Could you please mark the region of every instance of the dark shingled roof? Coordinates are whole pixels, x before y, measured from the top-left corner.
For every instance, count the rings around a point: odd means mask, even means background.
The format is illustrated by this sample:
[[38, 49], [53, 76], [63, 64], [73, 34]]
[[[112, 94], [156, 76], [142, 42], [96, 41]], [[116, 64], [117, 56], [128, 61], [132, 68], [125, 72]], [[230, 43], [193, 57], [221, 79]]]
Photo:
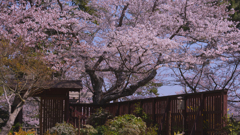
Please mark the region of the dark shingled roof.
[[61, 88], [76, 89], [82, 89], [82, 81], [80, 80], [62, 80], [58, 81], [54, 80], [55, 81], [50, 82], [50, 88]]
[[[38, 82], [34, 84], [33, 89], [38, 88], [40, 88], [36, 91], [35, 92], [35, 96], [40, 94], [44, 94], [49, 91], [49, 90], [53, 92], [54, 91], [80, 91], [81, 88], [82, 90], [82, 81], [80, 80], [49, 80], [51, 81]], [[18, 84], [18, 87], [24, 87], [21, 91], [21, 93], [25, 93], [28, 88], [29, 90], [30, 85], [32, 85], [33, 81], [31, 80], [24, 80], [20, 81], [12, 80], [10, 81], [12, 82], [8, 83], [8, 86], [13, 88], [14, 89]]]

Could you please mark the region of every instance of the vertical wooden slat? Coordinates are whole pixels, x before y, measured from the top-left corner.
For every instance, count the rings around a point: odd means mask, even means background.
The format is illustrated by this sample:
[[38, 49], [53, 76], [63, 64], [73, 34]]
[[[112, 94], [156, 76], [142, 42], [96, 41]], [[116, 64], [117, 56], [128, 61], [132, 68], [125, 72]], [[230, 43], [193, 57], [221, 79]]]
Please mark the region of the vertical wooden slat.
[[171, 135], [171, 121], [172, 123], [171, 111], [169, 111], [168, 114], [168, 135]]
[[152, 122], [153, 126], [156, 122], [156, 114], [155, 109], [156, 99], [154, 98], [152, 102], [152, 114], [153, 124]]
[[183, 124], [185, 134], [187, 135], [188, 134], [187, 130], [188, 132], [187, 127], [188, 129], [187, 119], [187, 115], [186, 111], [187, 107], [187, 99], [188, 99], [186, 95], [184, 98], [184, 100], [185, 108], [182, 113], [183, 113], [183, 119], [184, 123], [183, 121], [184, 126]]
[[[223, 91], [225, 92], [222, 92], [223, 98], [223, 107], [222, 111], [223, 113], [222, 117], [227, 117], [227, 91]], [[226, 126], [224, 121], [223, 126]]]
[[43, 109], [44, 113], [43, 111], [44, 115], [43, 130], [43, 134], [46, 130], [46, 121], [47, 123], [46, 118], [46, 108], [47, 110], [46, 105], [46, 99], [44, 99], [44, 111]]
[[42, 117], [43, 119], [42, 114], [42, 110], [43, 104], [42, 106], [43, 102], [43, 99], [41, 97], [40, 104], [40, 110], [39, 108], [40, 114], [39, 120], [40, 126], [40, 135], [44, 134], [43, 133], [42, 129], [44, 128], [41, 126], [43, 126], [42, 123]]
[[68, 121], [69, 119], [69, 92], [66, 92], [65, 103], [65, 121]]

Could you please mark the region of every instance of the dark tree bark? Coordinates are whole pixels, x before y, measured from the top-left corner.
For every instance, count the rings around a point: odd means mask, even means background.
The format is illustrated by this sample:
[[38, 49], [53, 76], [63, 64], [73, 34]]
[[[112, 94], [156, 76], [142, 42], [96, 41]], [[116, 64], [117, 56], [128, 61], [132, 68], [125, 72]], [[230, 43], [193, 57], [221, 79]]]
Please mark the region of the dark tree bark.
[[14, 122], [17, 116], [22, 109], [24, 104], [24, 103], [22, 100], [17, 106], [13, 112], [9, 115], [9, 118], [6, 124], [2, 129], [0, 133], [0, 135], [7, 135], [11, 129], [14, 124]]

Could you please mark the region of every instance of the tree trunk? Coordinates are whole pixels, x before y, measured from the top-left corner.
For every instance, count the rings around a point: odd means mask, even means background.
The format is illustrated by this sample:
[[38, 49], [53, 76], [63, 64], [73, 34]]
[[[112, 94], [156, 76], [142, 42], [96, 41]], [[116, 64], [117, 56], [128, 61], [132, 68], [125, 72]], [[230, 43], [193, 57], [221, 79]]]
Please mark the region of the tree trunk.
[[101, 101], [101, 99], [102, 93], [97, 93], [97, 95], [95, 91], [94, 93], [93, 98], [93, 104], [103, 104]]
[[[19, 96], [15, 96], [14, 100], [11, 106], [11, 113], [13, 113], [17, 106], [21, 101], [20, 97]], [[14, 125], [18, 123], [21, 124], [22, 124], [22, 109], [18, 114], [15, 120]]]
[[24, 103], [21, 101], [18, 105], [13, 112], [13, 114], [12, 112], [9, 116], [9, 118], [6, 124], [2, 129], [0, 133], [0, 135], [7, 135], [11, 129], [14, 124], [14, 122], [17, 116], [23, 107]]
[[[111, 91], [110, 90], [105, 93], [102, 93], [101, 89], [103, 85], [103, 79], [101, 79], [101, 80], [96, 77], [97, 79], [91, 79], [95, 81], [92, 81], [94, 88], [93, 102], [94, 104], [104, 104], [108, 102], [121, 98], [121, 97], [126, 97], [126, 96], [129, 96], [135, 93], [134, 93], [139, 88], [145, 85], [149, 82], [156, 76], [157, 72], [156, 69], [153, 70], [148, 74], [149, 75], [134, 84], [130, 85], [129, 87], [122, 89], [118, 91]], [[96, 81], [97, 79], [100, 80], [98, 82]], [[97, 82], [98, 85], [95, 85], [95, 83]], [[98, 86], [97, 88], [96, 86]]]

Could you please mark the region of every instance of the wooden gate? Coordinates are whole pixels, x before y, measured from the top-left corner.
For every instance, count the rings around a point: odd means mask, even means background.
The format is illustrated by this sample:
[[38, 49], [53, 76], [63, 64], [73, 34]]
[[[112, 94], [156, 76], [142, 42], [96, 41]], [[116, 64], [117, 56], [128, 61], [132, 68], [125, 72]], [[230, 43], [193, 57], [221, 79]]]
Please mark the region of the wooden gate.
[[62, 122], [67, 120], [67, 116], [68, 112], [67, 113], [68, 103], [68, 97], [43, 97], [41, 98], [40, 111], [40, 131], [40, 135], [42, 135], [49, 129], [54, 126], [55, 126], [56, 123], [62, 123]]

